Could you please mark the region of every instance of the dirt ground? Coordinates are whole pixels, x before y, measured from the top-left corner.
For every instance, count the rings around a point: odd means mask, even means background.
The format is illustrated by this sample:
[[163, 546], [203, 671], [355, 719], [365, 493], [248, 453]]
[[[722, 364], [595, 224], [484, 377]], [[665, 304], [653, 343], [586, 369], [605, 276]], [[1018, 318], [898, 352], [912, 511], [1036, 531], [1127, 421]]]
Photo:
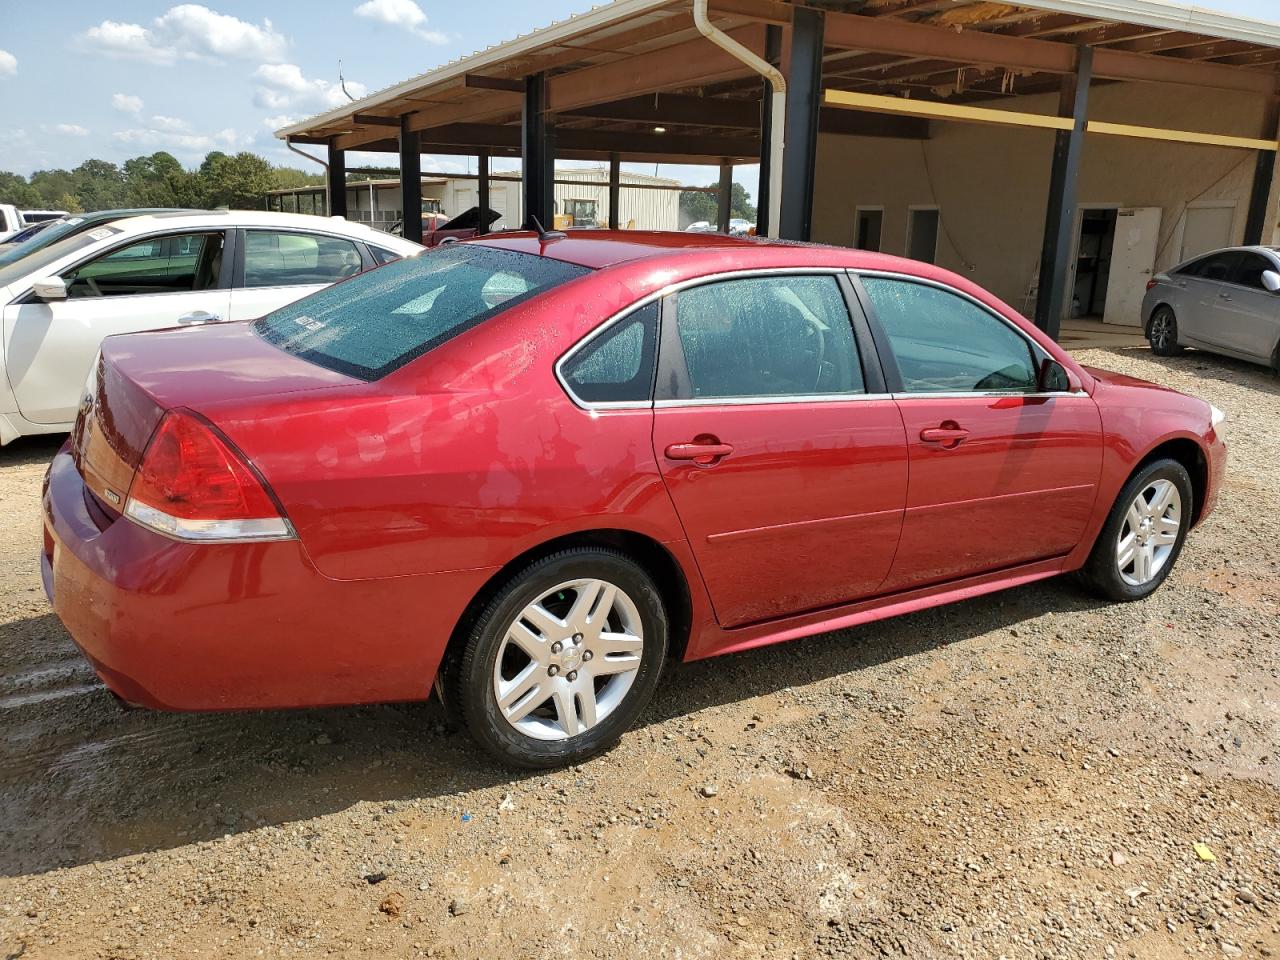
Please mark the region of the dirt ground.
[[643, 723], [602, 759], [549, 775], [517, 776], [486, 761], [433, 703], [271, 714], [179, 715], [119, 711], [45, 606], [37, 564], [39, 480], [57, 442], [19, 442], [0, 457], [0, 958], [280, 957], [809, 957], [1154, 958], [1280, 955], [1280, 380], [1262, 369], [1194, 353], [1163, 362], [1143, 350], [1093, 351], [1082, 359], [1192, 391], [1229, 411], [1230, 477], [1216, 516], [1192, 536], [1171, 581], [1145, 603], [1102, 606], [1065, 578], [841, 633], [670, 670]]

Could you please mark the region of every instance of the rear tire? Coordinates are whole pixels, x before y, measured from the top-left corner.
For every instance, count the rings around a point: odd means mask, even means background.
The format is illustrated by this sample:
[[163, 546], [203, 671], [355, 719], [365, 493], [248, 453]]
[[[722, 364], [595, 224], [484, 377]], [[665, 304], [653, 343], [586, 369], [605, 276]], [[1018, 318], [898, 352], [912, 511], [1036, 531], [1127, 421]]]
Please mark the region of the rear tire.
[[1123, 602], [1143, 599], [1155, 591], [1166, 579], [1180, 555], [1193, 514], [1194, 496], [1190, 476], [1181, 463], [1171, 459], [1161, 459], [1144, 466], [1128, 482], [1121, 491], [1081, 572], [1081, 578], [1091, 591], [1103, 598]]
[[1147, 336], [1153, 354], [1163, 357], [1173, 356], [1181, 352], [1183, 348], [1178, 340], [1178, 331], [1176, 317], [1172, 309], [1166, 305], [1160, 305], [1153, 313], [1148, 327]]
[[609, 748], [632, 726], [654, 693], [666, 658], [668, 625], [664, 604], [652, 578], [627, 555], [615, 549], [590, 547], [567, 549], [535, 562], [512, 577], [474, 620], [447, 679], [446, 689], [451, 705], [477, 743], [503, 763], [532, 770], [578, 763]]

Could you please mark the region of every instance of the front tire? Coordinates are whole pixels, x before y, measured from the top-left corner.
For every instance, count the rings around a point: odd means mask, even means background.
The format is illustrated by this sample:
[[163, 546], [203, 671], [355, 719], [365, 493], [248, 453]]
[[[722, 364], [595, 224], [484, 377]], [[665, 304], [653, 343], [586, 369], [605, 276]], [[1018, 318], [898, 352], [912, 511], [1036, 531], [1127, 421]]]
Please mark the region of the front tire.
[[1146, 465], [1133, 476], [1121, 491], [1082, 571], [1082, 579], [1092, 591], [1105, 598], [1116, 601], [1140, 600], [1154, 592], [1167, 578], [1180, 554], [1192, 519], [1194, 504], [1192, 483], [1187, 470], [1174, 459], [1161, 459]]
[[666, 657], [668, 625], [664, 605], [653, 579], [627, 555], [614, 549], [592, 547], [569, 549], [539, 560], [512, 577], [474, 620], [447, 683], [450, 699], [475, 741], [503, 763], [524, 768], [547, 768], [579, 762], [610, 747], [634, 722], [653, 695]]
[[1176, 317], [1172, 309], [1166, 305], [1162, 305], [1153, 312], [1148, 328], [1147, 337], [1154, 355], [1164, 357], [1174, 356], [1183, 350], [1178, 340], [1178, 330]]

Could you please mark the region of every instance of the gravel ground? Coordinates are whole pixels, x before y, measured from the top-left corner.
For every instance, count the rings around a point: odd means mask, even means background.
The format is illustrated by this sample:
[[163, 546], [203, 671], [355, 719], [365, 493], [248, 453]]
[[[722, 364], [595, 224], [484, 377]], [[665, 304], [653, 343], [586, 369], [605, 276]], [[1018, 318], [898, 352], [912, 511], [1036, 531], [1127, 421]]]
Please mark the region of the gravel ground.
[[0, 958], [285, 957], [913, 957], [1280, 957], [1280, 589], [1280, 380], [1261, 369], [1199, 354], [1162, 362], [1143, 350], [1084, 352], [1082, 359], [1201, 394], [1230, 413], [1231, 469], [1219, 512], [1192, 537], [1169, 584], [1142, 604], [1101, 606], [1066, 578], [789, 645], [672, 669], [643, 723], [606, 757], [550, 775], [518, 776], [489, 764], [432, 704], [266, 714], [170, 715], [120, 711], [85, 666], [43, 600], [37, 566], [39, 481], [56, 442], [23, 442], [0, 453]]

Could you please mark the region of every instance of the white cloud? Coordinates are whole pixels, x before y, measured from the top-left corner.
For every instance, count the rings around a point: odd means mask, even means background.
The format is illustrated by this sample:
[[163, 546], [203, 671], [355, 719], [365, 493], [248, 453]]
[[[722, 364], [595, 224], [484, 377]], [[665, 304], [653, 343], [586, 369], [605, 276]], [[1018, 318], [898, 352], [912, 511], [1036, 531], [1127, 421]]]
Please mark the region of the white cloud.
[[17, 74], [17, 65], [18, 61], [14, 55], [5, 50], [0, 49], [0, 76], [11, 76]]
[[442, 32], [426, 28], [427, 16], [414, 0], [368, 0], [354, 9], [355, 15], [408, 31], [428, 42], [435, 44], [444, 44], [449, 42], [448, 36]]
[[176, 118], [160, 115], [153, 115], [151, 125], [153, 129], [172, 132], [189, 132], [190, 126], [186, 121]]
[[274, 131], [289, 126], [297, 122], [297, 118], [293, 116], [285, 114], [280, 115], [264, 117], [262, 123], [267, 130]]
[[114, 93], [111, 98], [111, 103], [113, 108], [121, 112], [135, 114], [140, 114], [144, 105], [143, 100], [138, 96], [119, 93]]
[[81, 137], [88, 136], [90, 131], [84, 127], [76, 124], [64, 123], [60, 123], [47, 127], [41, 127], [45, 130], [64, 135]]
[[113, 57], [166, 65], [175, 63], [179, 58], [215, 61], [242, 59], [274, 62], [283, 59], [289, 42], [266, 18], [259, 26], [196, 4], [182, 4], [173, 7], [153, 21], [151, 26], [107, 20], [80, 35], [81, 44]]
[[[320, 112], [351, 102], [338, 83], [314, 78], [307, 78], [296, 64], [289, 63], [263, 64], [254, 73], [260, 83], [255, 92], [255, 103], [263, 109]], [[353, 81], [346, 81], [347, 91], [355, 98], [363, 97], [367, 90], [366, 85]]]
[[[215, 149], [225, 150], [238, 148], [247, 144], [251, 138], [241, 136], [235, 129], [227, 128], [212, 134], [199, 134], [190, 132], [189, 126], [182, 121], [164, 117], [154, 117], [152, 125], [145, 128], [134, 128], [117, 131], [112, 135], [115, 140], [129, 145], [153, 149], [163, 149], [188, 154], [202, 154]], [[157, 125], [154, 121], [179, 125], [179, 128]]]

